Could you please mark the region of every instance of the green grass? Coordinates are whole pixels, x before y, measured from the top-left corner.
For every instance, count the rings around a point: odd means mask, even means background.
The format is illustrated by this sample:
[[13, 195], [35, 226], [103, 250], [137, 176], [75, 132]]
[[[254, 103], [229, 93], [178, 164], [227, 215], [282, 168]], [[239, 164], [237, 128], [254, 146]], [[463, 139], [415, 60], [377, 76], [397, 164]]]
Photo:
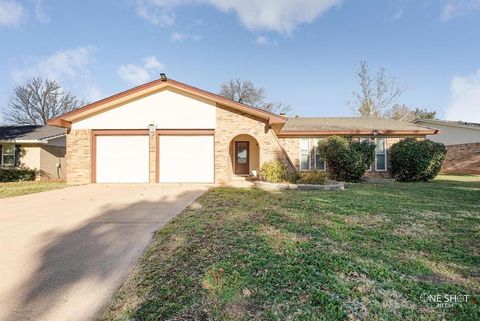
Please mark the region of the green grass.
[[27, 181], [23, 182], [18, 182], [0, 183], [0, 198], [4, 198], [24, 195], [34, 193], [56, 189], [62, 188], [66, 187], [66, 183], [59, 181], [38, 182], [32, 181]]
[[[357, 184], [339, 192], [303, 191], [269, 192], [251, 189], [216, 188], [205, 194], [158, 233], [131, 276], [119, 291], [114, 301], [103, 316], [104, 320], [439, 320], [480, 320], [480, 178], [476, 176], [442, 176], [430, 183], [398, 183], [387, 185]], [[467, 294], [471, 296], [468, 302], [445, 308], [420, 301], [422, 294]]]

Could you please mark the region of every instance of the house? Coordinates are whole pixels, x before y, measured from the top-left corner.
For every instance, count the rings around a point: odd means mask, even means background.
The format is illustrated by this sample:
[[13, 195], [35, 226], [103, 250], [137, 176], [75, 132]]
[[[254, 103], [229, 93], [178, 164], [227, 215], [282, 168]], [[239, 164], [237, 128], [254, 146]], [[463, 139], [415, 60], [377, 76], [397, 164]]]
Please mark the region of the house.
[[480, 124], [460, 121], [433, 120], [427, 119], [417, 119], [412, 122], [418, 125], [431, 127], [439, 130], [439, 134], [434, 136], [427, 135], [427, 138], [445, 144], [447, 148], [447, 153], [443, 162], [441, 172], [445, 173], [468, 174], [480, 174]]
[[433, 141], [440, 142], [446, 145], [464, 144], [473, 143], [480, 143], [480, 124], [460, 121], [433, 120], [431, 119], [421, 119], [417, 118], [412, 123], [423, 126], [434, 128], [439, 130], [438, 135], [427, 135], [427, 138]]
[[246, 105], [165, 77], [163, 74], [161, 78], [109, 97], [50, 120], [48, 124], [67, 128], [67, 182], [76, 184], [121, 182], [136, 183], [171, 183], [175, 182], [202, 183], [227, 183], [239, 176], [250, 175], [259, 169], [264, 162], [278, 160], [284, 162], [290, 170], [328, 170], [315, 153], [316, 140], [335, 134], [356, 136], [374, 140], [377, 145], [376, 161], [369, 176], [388, 176], [388, 146], [407, 136], [419, 137], [434, 134], [435, 130], [412, 124], [383, 119], [343, 118], [288, 118]]
[[48, 179], [64, 179], [65, 173], [66, 133], [66, 129], [53, 126], [2, 126], [0, 129], [0, 167], [14, 168], [15, 167], [23, 167], [33, 169], [38, 171], [37, 179], [43, 180]]

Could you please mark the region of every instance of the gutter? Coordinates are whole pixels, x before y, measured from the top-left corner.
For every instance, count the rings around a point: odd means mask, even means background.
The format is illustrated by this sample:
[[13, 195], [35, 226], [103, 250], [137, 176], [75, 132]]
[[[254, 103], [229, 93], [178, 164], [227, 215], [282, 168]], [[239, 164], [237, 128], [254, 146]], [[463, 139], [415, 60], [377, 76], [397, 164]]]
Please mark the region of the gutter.
[[23, 144], [48, 144], [48, 140], [42, 139], [44, 140], [0, 140], [0, 143], [6, 143]]
[[437, 134], [439, 131], [436, 129], [429, 130], [337, 130], [315, 131], [280, 131], [278, 134], [279, 137], [304, 137], [308, 136], [331, 135], [372, 135], [370, 136], [379, 135], [430, 135]]

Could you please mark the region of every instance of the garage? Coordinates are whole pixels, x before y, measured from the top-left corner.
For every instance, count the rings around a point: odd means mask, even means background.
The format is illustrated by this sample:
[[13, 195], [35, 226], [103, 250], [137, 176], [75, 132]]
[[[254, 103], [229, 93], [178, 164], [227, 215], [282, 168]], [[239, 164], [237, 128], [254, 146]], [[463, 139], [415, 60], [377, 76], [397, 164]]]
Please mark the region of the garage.
[[95, 148], [96, 152], [95, 163], [95, 174], [97, 183], [149, 183], [149, 139], [148, 135], [99, 135], [95, 137]]
[[159, 182], [164, 183], [214, 183], [214, 139], [213, 135], [159, 135]]

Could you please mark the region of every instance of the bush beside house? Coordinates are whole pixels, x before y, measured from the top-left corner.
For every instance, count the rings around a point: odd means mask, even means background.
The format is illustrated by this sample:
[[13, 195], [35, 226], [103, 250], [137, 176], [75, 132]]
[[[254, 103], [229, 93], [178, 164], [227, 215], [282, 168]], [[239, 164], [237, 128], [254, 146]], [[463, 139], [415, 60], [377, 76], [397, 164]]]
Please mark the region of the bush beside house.
[[362, 176], [373, 162], [374, 161], [375, 145], [368, 141], [361, 142], [353, 139], [351, 137], [331, 136], [326, 139], [321, 141], [320, 141], [318, 146], [319, 156], [323, 159], [325, 159], [328, 167], [333, 179], [342, 181], [353, 182], [359, 181]]
[[279, 161], [269, 161], [271, 162], [266, 162], [262, 165], [261, 172], [261, 179], [267, 182], [274, 183], [282, 183], [288, 181], [288, 170], [284, 163]]
[[25, 168], [0, 168], [0, 182], [5, 182], [28, 181], [34, 181], [36, 178], [36, 171], [31, 169]]
[[412, 138], [408, 138], [393, 145], [390, 150], [392, 175], [399, 181], [408, 181], [412, 182], [419, 181], [428, 181], [436, 177], [440, 170], [446, 154], [446, 148], [444, 144], [435, 142], [428, 140], [419, 140]]
[[318, 171], [307, 171], [305, 172], [301, 172], [299, 173], [295, 183], [300, 184], [301, 184], [323, 185], [325, 183], [326, 179], [326, 175], [324, 172]]
[[324, 185], [326, 179], [326, 173], [319, 171], [310, 171], [290, 173], [289, 174], [288, 169], [284, 163], [279, 161], [272, 161], [264, 163], [261, 169], [261, 180], [271, 183], [284, 183], [286, 182], [294, 184]]

